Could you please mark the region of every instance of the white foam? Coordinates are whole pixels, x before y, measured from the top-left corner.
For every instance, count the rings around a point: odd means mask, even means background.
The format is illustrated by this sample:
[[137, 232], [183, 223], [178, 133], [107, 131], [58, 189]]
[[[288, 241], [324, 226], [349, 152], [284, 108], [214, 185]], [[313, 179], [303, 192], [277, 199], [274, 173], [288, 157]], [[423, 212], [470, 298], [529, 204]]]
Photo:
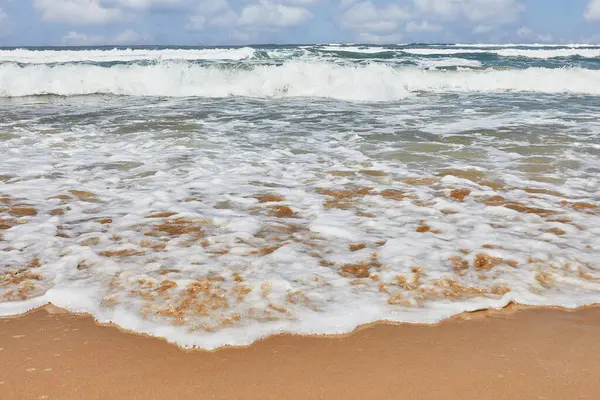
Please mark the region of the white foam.
[[456, 67], [475, 68], [479, 68], [482, 66], [481, 62], [475, 60], [471, 60], [462, 58], [448, 57], [449, 58], [435, 59], [420, 59], [416, 60], [417, 64], [422, 68], [428, 69], [443, 68]]
[[178, 62], [168, 62], [155, 65], [119, 65], [108, 68], [95, 66], [70, 64], [57, 66], [35, 65], [21, 67], [15, 64], [0, 65], [0, 97], [15, 97], [50, 94], [67, 96], [76, 95], [105, 94], [137, 96], [206, 97], [245, 96], [252, 97], [319, 97], [358, 101], [391, 101], [405, 98], [415, 92], [477, 92], [484, 93], [507, 92], [565, 93], [600, 94], [600, 71], [575, 68], [569, 69], [530, 68], [523, 70], [437, 71], [425, 71], [415, 68], [395, 68], [380, 64], [372, 64], [365, 66], [352, 66], [324, 63], [287, 62], [280, 66], [256, 66], [250, 69], [208, 67]]
[[582, 45], [548, 45], [534, 44], [530, 45], [512, 44], [494, 44], [482, 45], [484, 44], [464, 45], [457, 44], [452, 46], [438, 47], [434, 46], [422, 48], [400, 48], [360, 46], [325, 46], [318, 49], [324, 51], [348, 52], [362, 54], [374, 54], [386, 52], [391, 52], [399, 54], [430, 55], [481, 54], [496, 54], [503, 57], [519, 57], [544, 59], [555, 58], [561, 58], [577, 56], [588, 58], [596, 58], [600, 57], [600, 46]]
[[[245, 118], [256, 113], [254, 107], [227, 109], [227, 101], [188, 104], [192, 113], [210, 106], [221, 113], [198, 121], [172, 112], [186, 105], [175, 101], [149, 106], [143, 102], [122, 121], [111, 122], [112, 112], [103, 117], [86, 116], [83, 126], [70, 122], [53, 134], [42, 134], [48, 127], [29, 124], [13, 140], [0, 142], [3, 159], [0, 175], [16, 174], [21, 178], [4, 184], [2, 191], [36, 207], [39, 214], [3, 232], [5, 246], [22, 249], [3, 252], [3, 267], [26, 265], [36, 255], [43, 264], [34, 271], [45, 278], [38, 283], [45, 291], [27, 301], [0, 303], [0, 316], [21, 313], [49, 302], [76, 312], [89, 312], [101, 322], [113, 322], [126, 329], [163, 337], [182, 346], [212, 349], [227, 345], [247, 345], [262, 337], [279, 333], [324, 334], [346, 333], [363, 324], [379, 320], [434, 323], [464, 311], [502, 307], [512, 300], [525, 304], [575, 307], [600, 301], [600, 282], [580, 278], [578, 267], [597, 265], [599, 215], [585, 215], [560, 205], [560, 197], [539, 195], [532, 199], [524, 190], [506, 190], [502, 194], [512, 201], [557, 211], [572, 223], [548, 222], [535, 214], [523, 214], [508, 208], [483, 205], [474, 199], [495, 194], [492, 189], [449, 175], [435, 187], [406, 185], [396, 178], [406, 177], [407, 170], [381, 157], [387, 143], [369, 140], [373, 153], [364, 150], [365, 137], [349, 134], [358, 119], [365, 131], [379, 133], [386, 128], [372, 124], [363, 113], [339, 134], [331, 128], [343, 126], [342, 118], [310, 130], [306, 139], [289, 140], [290, 125]], [[504, 295], [485, 295], [462, 299], [435, 298], [418, 305], [387, 304], [389, 296], [401, 293], [407, 301], [420, 293], [392, 285], [398, 275], [410, 276], [414, 266], [424, 267], [423, 287], [432, 289], [432, 282], [449, 276], [472, 288], [508, 284], [512, 290]], [[179, 213], [166, 219], [211, 220], [202, 227], [208, 244], [186, 243], [185, 238], [171, 238], [163, 251], [153, 252], [137, 245], [144, 240], [155, 240], [136, 227], [153, 225], [164, 219], [146, 219], [150, 213], [167, 210]], [[179, 304], [177, 295], [196, 279], [213, 276], [224, 278], [216, 283], [229, 303], [208, 313], [187, 313], [179, 326], [157, 312]], [[473, 129], [568, 124], [549, 109], [540, 114], [517, 111], [501, 115], [474, 112], [447, 127], [445, 134]], [[418, 206], [411, 199], [393, 200], [375, 194], [353, 200], [368, 216], [359, 216], [351, 209], [323, 208], [324, 197], [316, 188], [343, 188], [347, 185], [370, 186], [376, 191], [395, 187], [432, 206]], [[527, 186], [524, 176], [515, 175], [514, 164], [525, 157], [514, 158], [502, 148], [516, 143], [505, 138], [490, 149], [490, 158], [463, 165], [454, 161], [452, 166], [486, 172], [515, 185]], [[567, 196], [595, 202], [600, 200], [597, 178], [583, 172], [600, 166], [597, 159], [578, 157], [583, 164], [566, 185], [546, 184], [541, 188], [562, 191]], [[519, 267], [499, 266], [493, 269], [456, 276], [448, 257], [460, 255], [472, 262], [476, 252], [518, 261]], [[297, 218], [279, 219], [262, 212], [253, 194], [277, 191], [298, 214]], [[356, 286], [354, 277], [340, 277], [338, 266], [368, 261], [375, 251], [384, 267], [372, 267], [381, 280], [364, 279]], [[51, 216], [48, 211], [61, 206], [61, 200], [49, 198], [70, 189], [87, 190], [98, 194], [99, 202], [69, 201], [69, 211], [63, 216]], [[443, 128], [445, 119], [432, 121], [425, 109], [402, 106], [388, 116], [424, 118], [413, 129], [434, 131]], [[326, 170], [360, 170], [366, 162], [389, 175], [382, 177], [331, 177]], [[140, 282], [159, 283], [168, 278], [179, 286], [169, 292], [171, 299], [156, 296], [150, 301]], [[198, 123], [198, 129], [181, 137], [159, 125], [175, 115], [182, 124]], [[456, 186], [473, 189], [466, 202], [455, 202], [442, 195]], [[148, 254], [119, 258], [102, 256], [104, 250], [140, 249]], [[251, 290], [243, 301], [236, 300], [234, 271]], [[536, 273], [550, 271], [557, 286], [544, 289], [536, 279]], [[211, 331], [198, 328], [238, 316], [240, 322]], [[417, 176], [427, 176], [449, 155], [424, 165]], [[440, 234], [414, 232], [422, 219]], [[256, 254], [256, 250], [273, 244], [284, 244], [269, 255]], [[132, 127], [142, 124], [134, 133], [113, 134], [113, 128]], [[366, 242], [370, 247], [351, 253], [348, 244]], [[134, 160], [143, 164], [132, 169], [113, 167]], [[293, 113], [316, 113], [308, 102]], [[280, 227], [300, 227], [286, 239]], [[70, 238], [55, 236], [59, 225], [68, 230]], [[110, 226], [92, 221], [100, 217], [112, 217]], [[552, 227], [566, 231], [562, 237], [545, 232]], [[416, 144], [398, 135], [400, 148]], [[472, 135], [478, 146], [489, 146], [482, 136]], [[160, 276], [163, 268], [174, 268], [181, 272]], [[260, 287], [268, 281], [270, 293], [263, 296]], [[288, 115], [290, 110], [279, 104], [276, 111]], [[338, 268], [319, 264], [324, 259], [337, 264]], [[494, 249], [481, 248], [486, 243], [501, 245]], [[89, 238], [97, 238], [97, 245], [84, 244]], [[469, 256], [459, 252], [462, 248], [474, 251]], [[295, 302], [288, 299], [295, 293], [301, 293]], [[285, 307], [285, 314], [269, 307]], [[389, 295], [378, 284], [386, 283]], [[141, 177], [147, 171], [161, 172]], [[99, 116], [104, 110], [92, 107]], [[448, 145], [458, 151], [462, 145]], [[395, 125], [390, 118], [384, 126]], [[359, 110], [349, 103], [348, 110]], [[458, 214], [443, 214], [450, 209]], [[116, 299], [114, 307], [107, 299]]]
[[468, 48], [464, 49], [456, 48], [416, 48], [414, 49], [403, 49], [403, 53], [418, 55], [441, 55], [472, 54], [495, 54], [504, 57], [513, 57], [536, 58], [540, 59], [561, 58], [577, 56], [587, 58], [596, 58], [600, 57], [600, 48], [588, 49], [514, 49], [510, 48], [506, 49], [484, 49]]
[[80, 62], [127, 62], [144, 60], [145, 61], [186, 60], [240, 60], [250, 58], [255, 54], [255, 50], [248, 47], [242, 48], [188, 49], [135, 49], [87, 50], [32, 50], [26, 49], [0, 50], [0, 63], [11, 62], [26, 64], [38, 64]]
[[[0, 101], [0, 193], [36, 209], [36, 215], [15, 218], [1, 200], [0, 219], [19, 222], [1, 231], [0, 315], [19, 314], [49, 302], [73, 311], [91, 313], [100, 321], [165, 338], [180, 345], [212, 349], [226, 345], [246, 345], [261, 337], [283, 332], [311, 334], [346, 333], [361, 324], [382, 320], [433, 323], [461, 312], [503, 306], [512, 300], [525, 304], [573, 307], [600, 302], [600, 214], [568, 206], [575, 201], [600, 204], [597, 144], [600, 126], [593, 101], [547, 96], [543, 93], [600, 94], [599, 71], [580, 69], [546, 69], [455, 71], [428, 71], [375, 64], [355, 66], [321, 62], [287, 62], [280, 66], [210, 67], [180, 61], [106, 67], [83, 65], [0, 65], [0, 92], [10, 96], [56, 93], [66, 95], [104, 93], [134, 96], [128, 98], [104, 97], [13, 99]], [[403, 178], [427, 178], [451, 168], [479, 172], [506, 185], [496, 189], [450, 174], [436, 183], [412, 185]], [[507, 201], [556, 213], [555, 220], [482, 201], [497, 194]], [[516, 269], [507, 263], [477, 270], [474, 261], [478, 252], [518, 263]], [[200, 235], [171, 234], [167, 225], [181, 220], [200, 225]], [[445, 278], [456, 280], [467, 292], [445, 294]], [[313, 101], [314, 96], [348, 100], [401, 101], [373, 104], [337, 101]], [[267, 192], [284, 197], [279, 203], [260, 203], [256, 196]], [[478, 93], [449, 101], [453, 96], [415, 96], [419, 93]], [[456, 187], [472, 191], [462, 202], [448, 197]], [[458, 274], [451, 258], [459, 256], [469, 263], [469, 269]], [[297, 215], [277, 216], [273, 204], [289, 206]], [[97, 198], [79, 200], [70, 190], [93, 191]], [[415, 267], [421, 267], [420, 291], [412, 287]], [[389, 188], [405, 194], [403, 199], [379, 195]], [[351, 269], [367, 265], [370, 278]], [[158, 286], [168, 279], [178, 286], [161, 290]], [[485, 292], [506, 285], [508, 294]], [[432, 228], [427, 232], [416, 232], [422, 221]], [[372, 188], [371, 192], [353, 196], [357, 188]], [[23, 269], [36, 275], [21, 282]], [[41, 265], [29, 268], [36, 256]], [[139, 96], [173, 96], [168, 99]], [[309, 97], [271, 101], [293, 96]]]
[[375, 54], [385, 52], [393, 51], [397, 51], [397, 50], [381, 47], [368, 47], [362, 46], [364, 47], [354, 46], [344, 46], [330, 45], [319, 48], [319, 50], [325, 51], [344, 52], [358, 53], [369, 54]]
[[567, 44], [558, 44], [536, 43], [521, 44], [519, 43], [512, 43], [492, 44], [494, 43], [480, 44], [456, 43], [457, 44], [447, 45], [446, 46], [458, 47], [487, 48], [509, 48], [514, 47], [537, 48], [541, 47], [548, 48], [600, 48], [600, 45], [594, 44], [573, 43]]

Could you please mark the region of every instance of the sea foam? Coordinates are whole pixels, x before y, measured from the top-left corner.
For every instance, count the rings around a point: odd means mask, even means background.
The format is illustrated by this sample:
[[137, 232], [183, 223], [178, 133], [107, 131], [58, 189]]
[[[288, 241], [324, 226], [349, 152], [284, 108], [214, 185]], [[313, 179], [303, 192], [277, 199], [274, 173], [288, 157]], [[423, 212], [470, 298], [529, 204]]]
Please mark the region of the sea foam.
[[586, 58], [600, 58], [600, 48], [565, 48], [543, 49], [527, 49], [507, 48], [497, 49], [487, 48], [483, 49], [469, 48], [423, 48], [421, 49], [404, 49], [402, 51], [408, 54], [421, 55], [445, 55], [468, 54], [495, 54], [502, 57], [512, 57], [535, 58], [543, 59], [572, 57], [576, 56]]
[[483, 93], [516, 92], [600, 94], [600, 71], [578, 68], [549, 69], [545, 68], [531, 68], [519, 70], [497, 70], [425, 71], [418, 68], [396, 68], [382, 64], [371, 64], [364, 66], [339, 65], [331, 63], [290, 61], [278, 66], [271, 65], [242, 68], [231, 66], [205, 66], [181, 62], [163, 62], [151, 65], [116, 65], [111, 67], [71, 64], [53, 66], [5, 64], [0, 65], [0, 97], [17, 97], [39, 95], [59, 95], [63, 96], [104, 94], [136, 96], [195, 97], [216, 97], [239, 96], [263, 98], [278, 97], [316, 97], [355, 101], [396, 101], [418, 93]]
[[127, 62], [144, 60], [145, 61], [186, 60], [241, 60], [252, 57], [255, 53], [254, 49], [247, 47], [242, 48], [182, 49], [116, 49], [107, 50], [103, 49], [85, 50], [34, 50], [26, 49], [0, 50], [0, 62], [12, 62], [24, 64], [43, 64], [85, 62]]
[[[247, 345], [260, 338], [283, 332], [302, 334], [341, 334], [377, 320], [431, 324], [462, 312], [502, 307], [512, 302], [532, 305], [574, 307], [600, 302], [600, 242], [599, 73], [591, 59], [574, 68], [572, 58], [547, 61], [527, 56], [516, 60], [480, 54], [408, 54], [402, 50], [447, 48], [452, 46], [386, 46], [332, 45], [228, 49], [0, 50], [0, 309], [0, 315], [16, 315], [49, 303], [136, 331], [162, 337], [181, 346], [211, 349], [229, 345]], [[510, 47], [482, 48], [472, 50], [529, 50]]]

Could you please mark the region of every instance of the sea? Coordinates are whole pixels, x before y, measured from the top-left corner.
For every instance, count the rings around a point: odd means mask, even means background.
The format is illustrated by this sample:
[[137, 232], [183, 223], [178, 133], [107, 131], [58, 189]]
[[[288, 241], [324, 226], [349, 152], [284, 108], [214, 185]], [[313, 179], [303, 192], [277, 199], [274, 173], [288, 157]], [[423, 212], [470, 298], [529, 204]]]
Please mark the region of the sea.
[[0, 48], [0, 316], [18, 315], [50, 303], [76, 313], [89, 313], [100, 323], [113, 323], [126, 330], [161, 337], [186, 348], [215, 349], [226, 346], [243, 346], [276, 334], [327, 335], [348, 333], [363, 325], [382, 321], [433, 324], [458, 314], [516, 304], [575, 308], [600, 302], [600, 46], [577, 44], [565, 45], [413, 44], [386, 46], [351, 44], [284, 46], [194, 47]]

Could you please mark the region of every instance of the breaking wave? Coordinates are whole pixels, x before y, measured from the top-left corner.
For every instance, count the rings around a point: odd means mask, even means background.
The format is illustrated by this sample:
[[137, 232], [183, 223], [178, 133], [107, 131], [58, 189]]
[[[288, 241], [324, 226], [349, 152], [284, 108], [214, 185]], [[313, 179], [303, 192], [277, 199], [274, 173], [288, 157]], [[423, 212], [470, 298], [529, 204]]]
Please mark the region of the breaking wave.
[[15, 63], [0, 64], [0, 97], [18, 97], [40, 95], [55, 95], [68, 96], [102, 94], [133, 96], [188, 97], [219, 97], [238, 96], [264, 98], [277, 97], [311, 97], [330, 98], [351, 101], [395, 101], [418, 93], [471, 92], [491, 93], [508, 92], [568, 93], [600, 95], [600, 71], [578, 68], [549, 69], [545, 68], [465, 70], [451, 71], [426, 71], [415, 67], [395, 68], [386, 64], [344, 65], [326, 62], [311, 62], [289, 61], [279, 65], [213, 65], [205, 66], [183, 61], [142, 65], [115, 65], [108, 67], [80, 64], [40, 65], [19, 65]]
[[36, 50], [24, 49], [0, 50], [0, 62], [11, 62], [25, 64], [70, 63], [77, 62], [121, 62], [144, 61], [189, 60], [242, 60], [254, 56], [256, 50], [249, 47], [241, 48], [222, 48], [200, 49], [114, 49], [66, 50]]
[[499, 49], [451, 48], [419, 48], [417, 49], [408, 49], [402, 50], [406, 53], [416, 55], [445, 55], [468, 54], [494, 54], [501, 57], [510, 57], [533, 58], [541, 59], [564, 58], [574, 57], [591, 58], [600, 58], [600, 48], [588, 48], [534, 49], [505, 48]]

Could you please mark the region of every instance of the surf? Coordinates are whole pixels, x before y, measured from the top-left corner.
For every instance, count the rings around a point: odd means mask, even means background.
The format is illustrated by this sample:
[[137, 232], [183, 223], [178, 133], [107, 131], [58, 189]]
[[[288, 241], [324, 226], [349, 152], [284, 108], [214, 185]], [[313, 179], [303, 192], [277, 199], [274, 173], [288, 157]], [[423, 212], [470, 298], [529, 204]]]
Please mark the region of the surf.
[[237, 66], [206, 66], [180, 61], [165, 61], [150, 65], [116, 65], [109, 67], [75, 64], [50, 66], [46, 65], [20, 65], [11, 63], [0, 65], [0, 97], [17, 97], [41, 95], [75, 96], [84, 95], [154, 96], [163, 97], [211, 97], [218, 98], [234, 96], [265, 98], [282, 98], [293, 97], [326, 98], [350, 101], [395, 101], [422, 93], [488, 93], [517, 92], [596, 95], [600, 94], [600, 71], [578, 68], [563, 68], [555, 69], [534, 67], [525, 69], [499, 70], [495, 69], [446, 71], [426, 70], [411, 67], [397, 68], [383, 64], [351, 65], [341, 65], [328, 62], [307, 62], [291, 61], [278, 65], [261, 65], [244, 68]]

